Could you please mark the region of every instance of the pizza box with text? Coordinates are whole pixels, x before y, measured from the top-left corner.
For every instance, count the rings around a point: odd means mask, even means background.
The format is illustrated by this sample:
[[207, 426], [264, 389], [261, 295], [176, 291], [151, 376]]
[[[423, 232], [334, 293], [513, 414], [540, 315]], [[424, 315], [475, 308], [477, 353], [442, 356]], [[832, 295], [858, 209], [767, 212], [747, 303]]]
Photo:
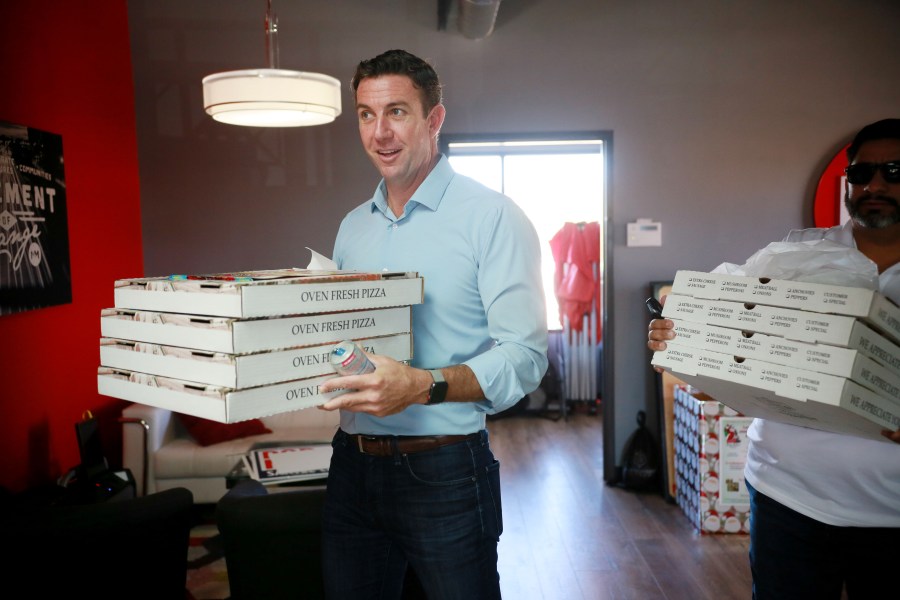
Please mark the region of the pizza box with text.
[[667, 296], [662, 315], [667, 319], [676, 319], [780, 336], [788, 339], [813, 343], [822, 343], [845, 347], [850, 345], [855, 324], [859, 321], [852, 316], [819, 313], [795, 309], [770, 306], [760, 304], [750, 305], [738, 302], [718, 300], [709, 300], [687, 296], [672, 294]]
[[324, 394], [319, 391], [319, 385], [336, 376], [334, 374], [239, 390], [217, 386], [207, 386], [176, 379], [101, 366], [98, 370], [98, 392], [108, 396], [226, 423], [231, 423], [319, 406], [344, 391], [337, 391]]
[[101, 311], [101, 335], [105, 337], [232, 354], [239, 354], [288, 348], [393, 334], [411, 332], [412, 309], [409, 305], [390, 308], [340, 312], [331, 312], [289, 317], [272, 318], [240, 319], [122, 309], [105, 309]]
[[890, 397], [900, 398], [900, 369], [883, 365], [871, 357], [885, 358], [886, 351], [889, 364], [896, 364], [900, 353], [900, 349], [858, 321], [851, 338], [852, 349], [826, 344], [814, 344], [790, 340], [760, 333], [749, 333], [738, 330], [699, 323], [675, 320], [675, 344], [746, 358], [849, 378], [876, 391], [882, 390]]
[[846, 315], [860, 318], [894, 339], [900, 341], [900, 308], [878, 291], [863, 288], [744, 276], [709, 273], [682, 270], [677, 272], [672, 287], [672, 293], [710, 300], [721, 300], [797, 309], [822, 313]]
[[900, 403], [890, 399], [848, 379], [751, 359], [737, 360], [732, 356], [670, 343], [665, 351], [654, 353], [652, 364], [671, 371], [681, 379], [744, 415], [885, 441], [880, 432], [884, 429], [897, 430], [900, 426]]
[[[329, 361], [333, 343], [274, 351], [238, 355], [200, 351], [184, 348], [106, 338], [102, 338], [100, 344], [100, 357], [102, 366], [157, 375], [204, 384], [239, 389], [335, 373]], [[366, 352], [387, 356], [399, 361], [409, 361], [412, 357], [412, 339], [410, 333], [356, 340]]]
[[[819, 394], [828, 394], [841, 387], [847, 378], [786, 365], [735, 356], [705, 349], [681, 345], [677, 339], [667, 343], [667, 348], [660, 356], [658, 366], [676, 365], [683, 373], [707, 375], [774, 391], [784, 396], [801, 400], [817, 400]], [[883, 397], [900, 405], [900, 388], [879, 376], [880, 371], [872, 374], [863, 368], [853, 373], [856, 383]]]
[[390, 307], [420, 304], [424, 297], [423, 279], [413, 272], [364, 273], [348, 271], [317, 271], [301, 269], [270, 270], [208, 275], [156, 277], [116, 280], [114, 294], [116, 308], [241, 318], [267, 317]]
[[855, 436], [882, 442], [893, 443], [881, 435], [881, 430], [895, 430], [900, 428], [900, 408], [893, 406], [883, 407], [885, 399], [848, 380], [840, 396], [828, 398], [826, 402], [802, 402], [781, 396], [771, 391], [738, 384], [702, 375], [678, 374], [679, 378], [745, 415], [788, 424]]

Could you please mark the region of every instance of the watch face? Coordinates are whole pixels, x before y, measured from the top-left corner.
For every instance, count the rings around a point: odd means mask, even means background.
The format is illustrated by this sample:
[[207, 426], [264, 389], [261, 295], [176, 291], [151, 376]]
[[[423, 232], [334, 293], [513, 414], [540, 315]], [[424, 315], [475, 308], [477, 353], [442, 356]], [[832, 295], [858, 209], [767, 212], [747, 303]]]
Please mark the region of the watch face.
[[427, 403], [429, 405], [438, 404], [444, 402], [448, 388], [448, 384], [443, 381], [435, 382], [431, 386]]

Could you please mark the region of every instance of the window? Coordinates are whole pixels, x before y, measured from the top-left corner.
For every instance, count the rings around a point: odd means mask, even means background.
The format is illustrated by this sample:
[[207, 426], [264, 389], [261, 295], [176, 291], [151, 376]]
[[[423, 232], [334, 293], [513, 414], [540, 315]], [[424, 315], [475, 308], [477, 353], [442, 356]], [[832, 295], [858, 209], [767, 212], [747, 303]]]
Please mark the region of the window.
[[553, 287], [555, 265], [549, 242], [566, 222], [602, 222], [605, 183], [604, 156], [606, 145], [603, 136], [596, 135], [550, 136], [442, 136], [444, 151], [454, 169], [512, 198], [528, 215], [536, 229], [542, 245], [542, 274], [544, 283], [549, 329], [562, 328]]

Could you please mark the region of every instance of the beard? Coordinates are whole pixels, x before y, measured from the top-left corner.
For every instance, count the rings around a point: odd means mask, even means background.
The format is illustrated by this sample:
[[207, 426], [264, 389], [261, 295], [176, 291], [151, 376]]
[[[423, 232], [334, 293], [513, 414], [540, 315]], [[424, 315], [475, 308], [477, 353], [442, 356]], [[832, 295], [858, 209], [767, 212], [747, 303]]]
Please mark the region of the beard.
[[[895, 199], [890, 196], [865, 194], [856, 198], [852, 198], [848, 197], [845, 201], [845, 205], [852, 220], [861, 227], [876, 229], [885, 228], [900, 223], [900, 203]], [[894, 210], [870, 210], [863, 207], [863, 203], [868, 200], [876, 200], [888, 204]]]

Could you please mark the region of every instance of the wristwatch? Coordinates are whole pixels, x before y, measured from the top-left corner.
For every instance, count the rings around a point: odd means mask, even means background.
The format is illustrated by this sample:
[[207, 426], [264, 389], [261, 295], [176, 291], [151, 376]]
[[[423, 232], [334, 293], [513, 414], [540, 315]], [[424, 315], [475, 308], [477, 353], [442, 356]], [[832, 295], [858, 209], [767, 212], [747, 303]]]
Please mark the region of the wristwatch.
[[428, 370], [434, 380], [430, 388], [426, 404], [429, 405], [436, 405], [444, 402], [448, 391], [448, 385], [444, 378], [440, 369], [436, 369], [432, 370]]

